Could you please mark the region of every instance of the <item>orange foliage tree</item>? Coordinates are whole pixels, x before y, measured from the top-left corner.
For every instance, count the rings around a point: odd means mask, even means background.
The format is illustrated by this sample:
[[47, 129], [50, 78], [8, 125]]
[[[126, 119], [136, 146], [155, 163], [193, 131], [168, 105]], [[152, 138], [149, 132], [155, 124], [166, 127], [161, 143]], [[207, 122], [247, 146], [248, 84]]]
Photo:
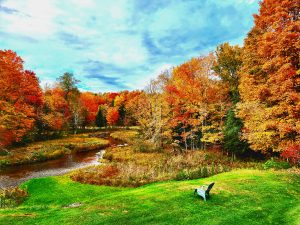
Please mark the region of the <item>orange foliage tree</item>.
[[119, 117], [119, 115], [118, 108], [116, 107], [112, 107], [108, 108], [106, 116], [107, 123], [112, 126], [112, 125], [116, 125], [118, 121]]
[[126, 101], [124, 101], [125, 111], [125, 119], [124, 124], [127, 125], [135, 125], [139, 124], [138, 120], [139, 120], [141, 115], [140, 114], [142, 111], [143, 107], [142, 106], [141, 108], [139, 103], [141, 103], [140, 99], [142, 99], [141, 97], [144, 93], [141, 91], [130, 91], [132, 92], [127, 92], [126, 97], [125, 96]]
[[242, 102], [238, 104], [238, 115], [244, 122], [243, 136], [250, 144], [252, 149], [263, 152], [270, 151], [282, 151], [300, 141], [300, 66], [299, 62], [300, 42], [300, 22], [299, 18], [300, 8], [299, 0], [265, 0], [260, 3], [260, 9], [259, 14], [254, 16], [255, 20], [255, 24], [245, 41], [243, 64], [240, 74], [240, 82], [239, 89]]
[[171, 108], [172, 114], [170, 120], [170, 124], [176, 132], [173, 135], [179, 134], [184, 142], [186, 150], [188, 147], [188, 140], [193, 149], [196, 142], [196, 146], [199, 138], [201, 137], [202, 142], [209, 143], [213, 143], [222, 141], [222, 134], [223, 118], [225, 114], [228, 92], [227, 86], [218, 79], [212, 70], [212, 66], [215, 59], [213, 55], [209, 54], [208, 56], [195, 58], [175, 68], [174, 69], [168, 83], [165, 88], [166, 91], [165, 96]]
[[10, 50], [0, 50], [0, 123], [0, 147], [4, 147], [14, 142], [20, 141], [25, 134], [32, 129], [35, 123], [38, 108], [43, 104], [42, 94], [37, 77], [33, 72], [24, 70], [23, 65], [23, 60], [14, 52]]
[[65, 129], [69, 120], [71, 115], [69, 107], [67, 102], [64, 97], [64, 92], [61, 88], [57, 87], [55, 87], [51, 89], [46, 89], [44, 93], [44, 99], [45, 103], [43, 109], [43, 111], [40, 116], [41, 124], [40, 131], [41, 133], [49, 131], [59, 131]]

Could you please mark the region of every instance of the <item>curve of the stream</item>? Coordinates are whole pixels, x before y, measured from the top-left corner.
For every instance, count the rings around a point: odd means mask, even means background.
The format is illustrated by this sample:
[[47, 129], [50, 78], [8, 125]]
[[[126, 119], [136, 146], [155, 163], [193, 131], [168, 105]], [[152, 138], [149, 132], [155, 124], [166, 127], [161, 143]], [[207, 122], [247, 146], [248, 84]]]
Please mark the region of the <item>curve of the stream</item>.
[[[67, 173], [73, 170], [89, 166], [97, 165], [99, 164], [99, 160], [103, 155], [105, 151], [105, 148], [92, 151], [82, 152], [75, 152], [58, 159], [42, 162], [8, 167], [0, 169], [0, 188], [15, 187], [27, 180], [34, 178], [45, 177], [49, 176], [62, 175]], [[117, 145], [122, 144], [122, 142], [118, 140], [112, 138], [109, 136], [104, 139], [109, 139], [110, 147]]]

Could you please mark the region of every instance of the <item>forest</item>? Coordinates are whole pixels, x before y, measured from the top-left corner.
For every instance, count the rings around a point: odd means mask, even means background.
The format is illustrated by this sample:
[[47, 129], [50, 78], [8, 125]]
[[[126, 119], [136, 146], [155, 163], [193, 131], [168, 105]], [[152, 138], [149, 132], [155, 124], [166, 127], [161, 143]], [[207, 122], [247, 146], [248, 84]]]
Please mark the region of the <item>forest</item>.
[[[236, 220], [240, 224], [299, 224], [300, 117], [300, 0], [265, 0], [260, 2], [259, 14], [254, 15], [254, 25], [245, 38], [243, 46], [222, 43], [209, 53], [198, 56], [160, 73], [141, 90], [126, 90], [118, 92], [90, 92], [80, 91], [80, 82], [72, 72], [59, 74], [55, 84], [41, 87], [36, 73], [25, 68], [23, 59], [12, 49], [0, 50], [0, 169], [57, 159], [78, 151], [92, 151], [107, 148], [99, 164], [77, 169], [63, 176], [30, 180], [10, 191], [20, 195], [21, 209], [15, 213], [21, 215], [26, 210], [29, 216], [22, 216], [22, 220], [15, 224], [28, 224], [34, 222], [35, 216], [45, 223], [55, 223], [36, 207], [47, 207], [52, 218], [57, 217], [62, 224], [74, 224], [74, 218], [80, 213], [81, 203], [88, 213], [83, 218], [84, 224], [97, 224], [98, 217], [103, 218], [103, 224], [176, 224], [175, 220], [167, 212], [184, 214], [186, 219], [180, 219], [180, 224], [231, 224]], [[209, 212], [201, 218], [196, 210], [199, 199], [195, 202], [187, 193], [199, 183], [216, 180], [215, 195], [201, 208]], [[8, 224], [14, 208], [0, 209], [0, 223]], [[238, 208], [243, 205], [244, 209], [237, 209], [221, 219], [220, 213], [223, 200], [227, 205], [223, 210]], [[251, 202], [246, 201], [252, 188], [255, 192], [262, 192], [262, 196], [253, 195], [255, 199]], [[63, 192], [57, 200], [51, 198], [47, 201], [50, 191]], [[160, 190], [166, 196], [175, 186], [175, 196], [168, 198], [160, 196]], [[96, 214], [94, 202], [105, 208], [103, 212]], [[159, 212], [153, 198], [157, 198], [165, 212]], [[121, 142], [114, 146], [107, 140], [107, 136]], [[276, 202], [282, 190], [287, 198]], [[289, 212], [284, 217], [278, 218], [282, 211]], [[245, 216], [247, 212], [254, 217], [251, 221]], [[122, 189], [123, 195], [120, 191], [124, 186], [137, 189]], [[69, 206], [75, 202], [80, 202], [79, 206]], [[90, 187], [85, 184], [105, 185]], [[59, 213], [54, 211], [59, 208], [65, 206]], [[43, 190], [49, 184], [52, 190]], [[252, 208], [260, 204], [261, 210]], [[41, 198], [46, 202], [39, 206]], [[235, 212], [239, 215], [235, 220], [233, 216]], [[139, 202], [145, 197], [146, 204]], [[238, 196], [229, 200], [230, 195]], [[92, 190], [91, 197], [86, 193]], [[260, 197], [269, 204], [261, 202]], [[80, 189], [80, 196], [75, 194]], [[46, 204], [51, 204], [52, 210]]]

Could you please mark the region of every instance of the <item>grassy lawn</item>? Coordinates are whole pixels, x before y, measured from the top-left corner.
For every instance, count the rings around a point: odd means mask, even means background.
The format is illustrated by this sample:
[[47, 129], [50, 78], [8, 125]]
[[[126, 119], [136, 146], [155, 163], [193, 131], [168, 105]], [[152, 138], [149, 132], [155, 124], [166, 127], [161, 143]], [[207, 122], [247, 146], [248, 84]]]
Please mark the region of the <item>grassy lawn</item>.
[[[66, 176], [42, 178], [30, 180], [21, 186], [27, 187], [30, 195], [23, 204], [16, 208], [0, 210], [0, 224], [79, 224], [199, 224], [265, 224], [289, 224], [300, 225], [300, 175], [286, 172], [250, 170], [237, 170], [230, 172], [224, 173], [203, 179], [184, 181], [170, 181], [151, 184], [136, 188], [125, 188], [89, 185], [74, 182]], [[206, 202], [193, 195], [193, 189], [203, 184], [207, 184], [214, 181], [215, 185], [211, 192], [211, 199]], [[74, 208], [64, 207], [80, 201], [81, 206]]]
[[98, 149], [105, 146], [109, 144], [108, 140], [103, 139], [94, 137], [90, 137], [89, 134], [78, 134], [74, 135], [69, 135], [65, 137], [58, 139], [36, 142], [27, 145], [23, 147], [17, 147], [10, 149], [8, 155], [0, 156], [0, 166], [13, 165], [30, 163], [34, 162], [43, 161], [50, 159], [58, 158], [73, 151], [85, 151]]

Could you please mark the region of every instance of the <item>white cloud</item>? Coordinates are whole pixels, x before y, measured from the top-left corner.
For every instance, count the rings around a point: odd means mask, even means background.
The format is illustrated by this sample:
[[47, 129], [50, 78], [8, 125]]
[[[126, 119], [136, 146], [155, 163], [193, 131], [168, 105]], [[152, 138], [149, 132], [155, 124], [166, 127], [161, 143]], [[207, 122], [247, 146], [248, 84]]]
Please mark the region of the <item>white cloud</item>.
[[[56, 81], [54, 80], [66, 71], [74, 72], [75, 76], [81, 80], [82, 89], [97, 91], [119, 90], [127, 86], [132, 89], [143, 88], [150, 79], [155, 77], [162, 71], [171, 66], [176, 65], [193, 57], [213, 49], [215, 45], [225, 41], [240, 42], [252, 24], [252, 19], [251, 15], [257, 8], [252, 0], [205, 1], [205, 5], [202, 1], [150, 1], [146, 4], [141, 0], [70, 0], [66, 1], [56, 0], [5, 0], [1, 5], [14, 11], [14, 13], [7, 13], [0, 10], [0, 49], [14, 49], [25, 61], [26, 68], [34, 70], [40, 78], [43, 84]], [[99, 79], [86, 78], [86, 63], [90, 60], [105, 64], [108, 68], [100, 68], [94, 76], [99, 75]], [[101, 81], [100, 75], [111, 77], [116, 81], [120, 81], [120, 86]], [[232, 18], [240, 20], [240, 24], [232, 22]]]
[[25, 35], [35, 38], [44, 38], [48, 37], [53, 34], [56, 29], [56, 25], [53, 20], [61, 15], [61, 10], [55, 5], [56, 1], [46, 0], [41, 1], [39, 0], [29, 0], [25, 1], [19, 0], [14, 1], [5, 1], [3, 4], [4, 7], [10, 8], [18, 11], [18, 13], [1, 15], [1, 19], [2, 21], [1, 26], [1, 30], [12, 33]]

